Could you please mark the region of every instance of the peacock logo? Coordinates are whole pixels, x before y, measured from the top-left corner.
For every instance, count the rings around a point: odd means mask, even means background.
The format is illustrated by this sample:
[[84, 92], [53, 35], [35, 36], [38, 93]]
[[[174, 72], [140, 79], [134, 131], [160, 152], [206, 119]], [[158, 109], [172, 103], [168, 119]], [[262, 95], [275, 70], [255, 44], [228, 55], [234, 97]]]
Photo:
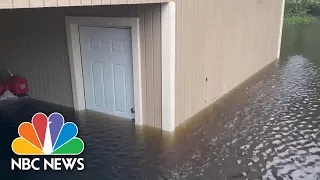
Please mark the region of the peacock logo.
[[84, 149], [84, 143], [80, 138], [76, 137], [78, 133], [78, 129], [76, 125], [72, 122], [66, 122], [65, 124], [64, 118], [61, 114], [56, 112], [51, 114], [48, 118], [44, 113], [39, 112], [35, 114], [32, 118], [32, 123], [26, 122], [21, 123], [18, 129], [18, 133], [20, 137], [17, 138], [13, 141], [11, 146], [14, 153], [18, 155], [77, 155], [81, 154]]

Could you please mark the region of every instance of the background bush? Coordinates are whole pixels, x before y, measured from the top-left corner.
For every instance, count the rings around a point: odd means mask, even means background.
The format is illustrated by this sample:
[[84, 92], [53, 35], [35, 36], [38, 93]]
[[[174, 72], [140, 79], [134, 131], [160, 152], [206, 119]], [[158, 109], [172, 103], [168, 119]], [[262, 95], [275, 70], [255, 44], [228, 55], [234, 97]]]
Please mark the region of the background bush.
[[316, 21], [316, 18], [311, 15], [310, 16], [310, 11], [315, 8], [320, 7], [320, 0], [286, 0], [285, 7], [285, 13], [284, 20], [285, 24], [293, 25], [296, 24], [308, 24], [313, 22]]

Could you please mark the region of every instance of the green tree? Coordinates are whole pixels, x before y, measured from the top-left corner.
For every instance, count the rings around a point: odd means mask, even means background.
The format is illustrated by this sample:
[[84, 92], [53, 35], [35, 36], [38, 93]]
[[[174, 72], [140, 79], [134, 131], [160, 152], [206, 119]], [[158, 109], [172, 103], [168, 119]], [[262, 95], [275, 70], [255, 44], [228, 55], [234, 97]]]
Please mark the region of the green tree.
[[309, 14], [310, 10], [313, 8], [320, 7], [320, 0], [286, 0], [285, 5], [285, 23], [290, 25], [297, 24], [308, 24], [313, 22], [317, 19], [316, 18]]

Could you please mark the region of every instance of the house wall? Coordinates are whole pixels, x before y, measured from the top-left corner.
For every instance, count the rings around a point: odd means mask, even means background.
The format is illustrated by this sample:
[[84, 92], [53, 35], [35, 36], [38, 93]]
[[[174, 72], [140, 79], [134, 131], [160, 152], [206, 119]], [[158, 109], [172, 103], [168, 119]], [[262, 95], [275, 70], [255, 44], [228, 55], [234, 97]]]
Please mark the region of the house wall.
[[281, 33], [281, 19], [284, 0], [243, 0], [239, 1], [231, 0], [176, 0], [176, 20], [177, 24], [176, 28], [176, 94], [175, 98], [176, 108], [176, 116], [175, 123], [178, 125], [188, 119], [207, 106], [251, 76], [271, 62], [278, 58], [279, 40]]
[[66, 36], [65, 21], [65, 16], [87, 16], [130, 17], [140, 17], [141, 54], [142, 62], [143, 106], [146, 110], [144, 116], [146, 125], [161, 128], [161, 118], [162, 114], [161, 109], [161, 33], [161, 19], [160, 4], [143, 5], [119, 5], [115, 6], [83, 7], [60, 8], [32, 9], [0, 10], [0, 20], [2, 25], [1, 29], [0, 38], [0, 76], [8, 75], [4, 68], [7, 67], [15, 74], [23, 76], [29, 81], [30, 91], [30, 96], [35, 99], [66, 106], [73, 107], [71, 79]]
[[[179, 125], [203, 109], [274, 60], [278, 58], [279, 42], [281, 35], [281, 19], [284, 0], [243, 0], [239, 1], [229, 0], [89, 0], [0, 0], [0, 7], [15, 8], [23, 7], [48, 6], [54, 7], [59, 6], [79, 6], [101, 4], [154, 3], [174, 1], [176, 5], [176, 68], [175, 124]], [[159, 31], [160, 23], [153, 23], [160, 18], [161, 12], [152, 10], [148, 11], [147, 7], [137, 10], [130, 10], [117, 9], [117, 6], [112, 6], [111, 10], [119, 16], [125, 12], [130, 12], [141, 18], [145, 33], [141, 40], [143, 45], [142, 50], [143, 59], [146, 59], [146, 66], [155, 67], [160, 66], [159, 36], [155, 36]], [[159, 78], [154, 79], [144, 75], [146, 96], [144, 100], [147, 107], [147, 124], [157, 126], [157, 122], [149, 119], [160, 117], [161, 98], [152, 98], [161, 95], [160, 89], [151, 83], [158, 84]], [[146, 68], [143, 73], [156, 75], [161, 73], [158, 68]], [[96, 12], [97, 16], [108, 12], [99, 10], [100, 14]], [[58, 97], [67, 97], [68, 92]], [[89, 13], [96, 14], [93, 10]], [[47, 17], [42, 19], [49, 21]], [[80, 14], [85, 13], [83, 9]], [[40, 22], [49, 24], [51, 22]], [[68, 100], [70, 106], [71, 101]]]

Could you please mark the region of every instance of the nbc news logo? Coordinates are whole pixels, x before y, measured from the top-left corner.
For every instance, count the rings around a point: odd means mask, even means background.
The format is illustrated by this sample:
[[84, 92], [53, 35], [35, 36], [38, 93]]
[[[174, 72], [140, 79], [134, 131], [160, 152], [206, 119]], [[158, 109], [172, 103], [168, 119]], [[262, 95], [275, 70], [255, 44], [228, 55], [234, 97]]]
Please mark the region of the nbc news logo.
[[[36, 113], [32, 119], [32, 123], [26, 122], [21, 123], [18, 129], [18, 133], [20, 137], [17, 138], [13, 141], [11, 146], [14, 153], [18, 155], [45, 155], [78, 155], [82, 153], [84, 149], [84, 143], [80, 138], [76, 137], [78, 133], [78, 128], [73, 122], [64, 122], [64, 117], [59, 113], [53, 113], [48, 117], [42, 113]], [[50, 162], [43, 157], [43, 166], [42, 166], [38, 166], [41, 161], [40, 158], [28, 159], [30, 158], [19, 158], [16, 160], [12, 158], [11, 161], [11, 170], [19, 169], [20, 170], [41, 170], [41, 167], [45, 170], [49, 169], [56, 170], [62, 170], [62, 165], [66, 171], [76, 169], [80, 171], [84, 169], [84, 158], [50, 158]]]

